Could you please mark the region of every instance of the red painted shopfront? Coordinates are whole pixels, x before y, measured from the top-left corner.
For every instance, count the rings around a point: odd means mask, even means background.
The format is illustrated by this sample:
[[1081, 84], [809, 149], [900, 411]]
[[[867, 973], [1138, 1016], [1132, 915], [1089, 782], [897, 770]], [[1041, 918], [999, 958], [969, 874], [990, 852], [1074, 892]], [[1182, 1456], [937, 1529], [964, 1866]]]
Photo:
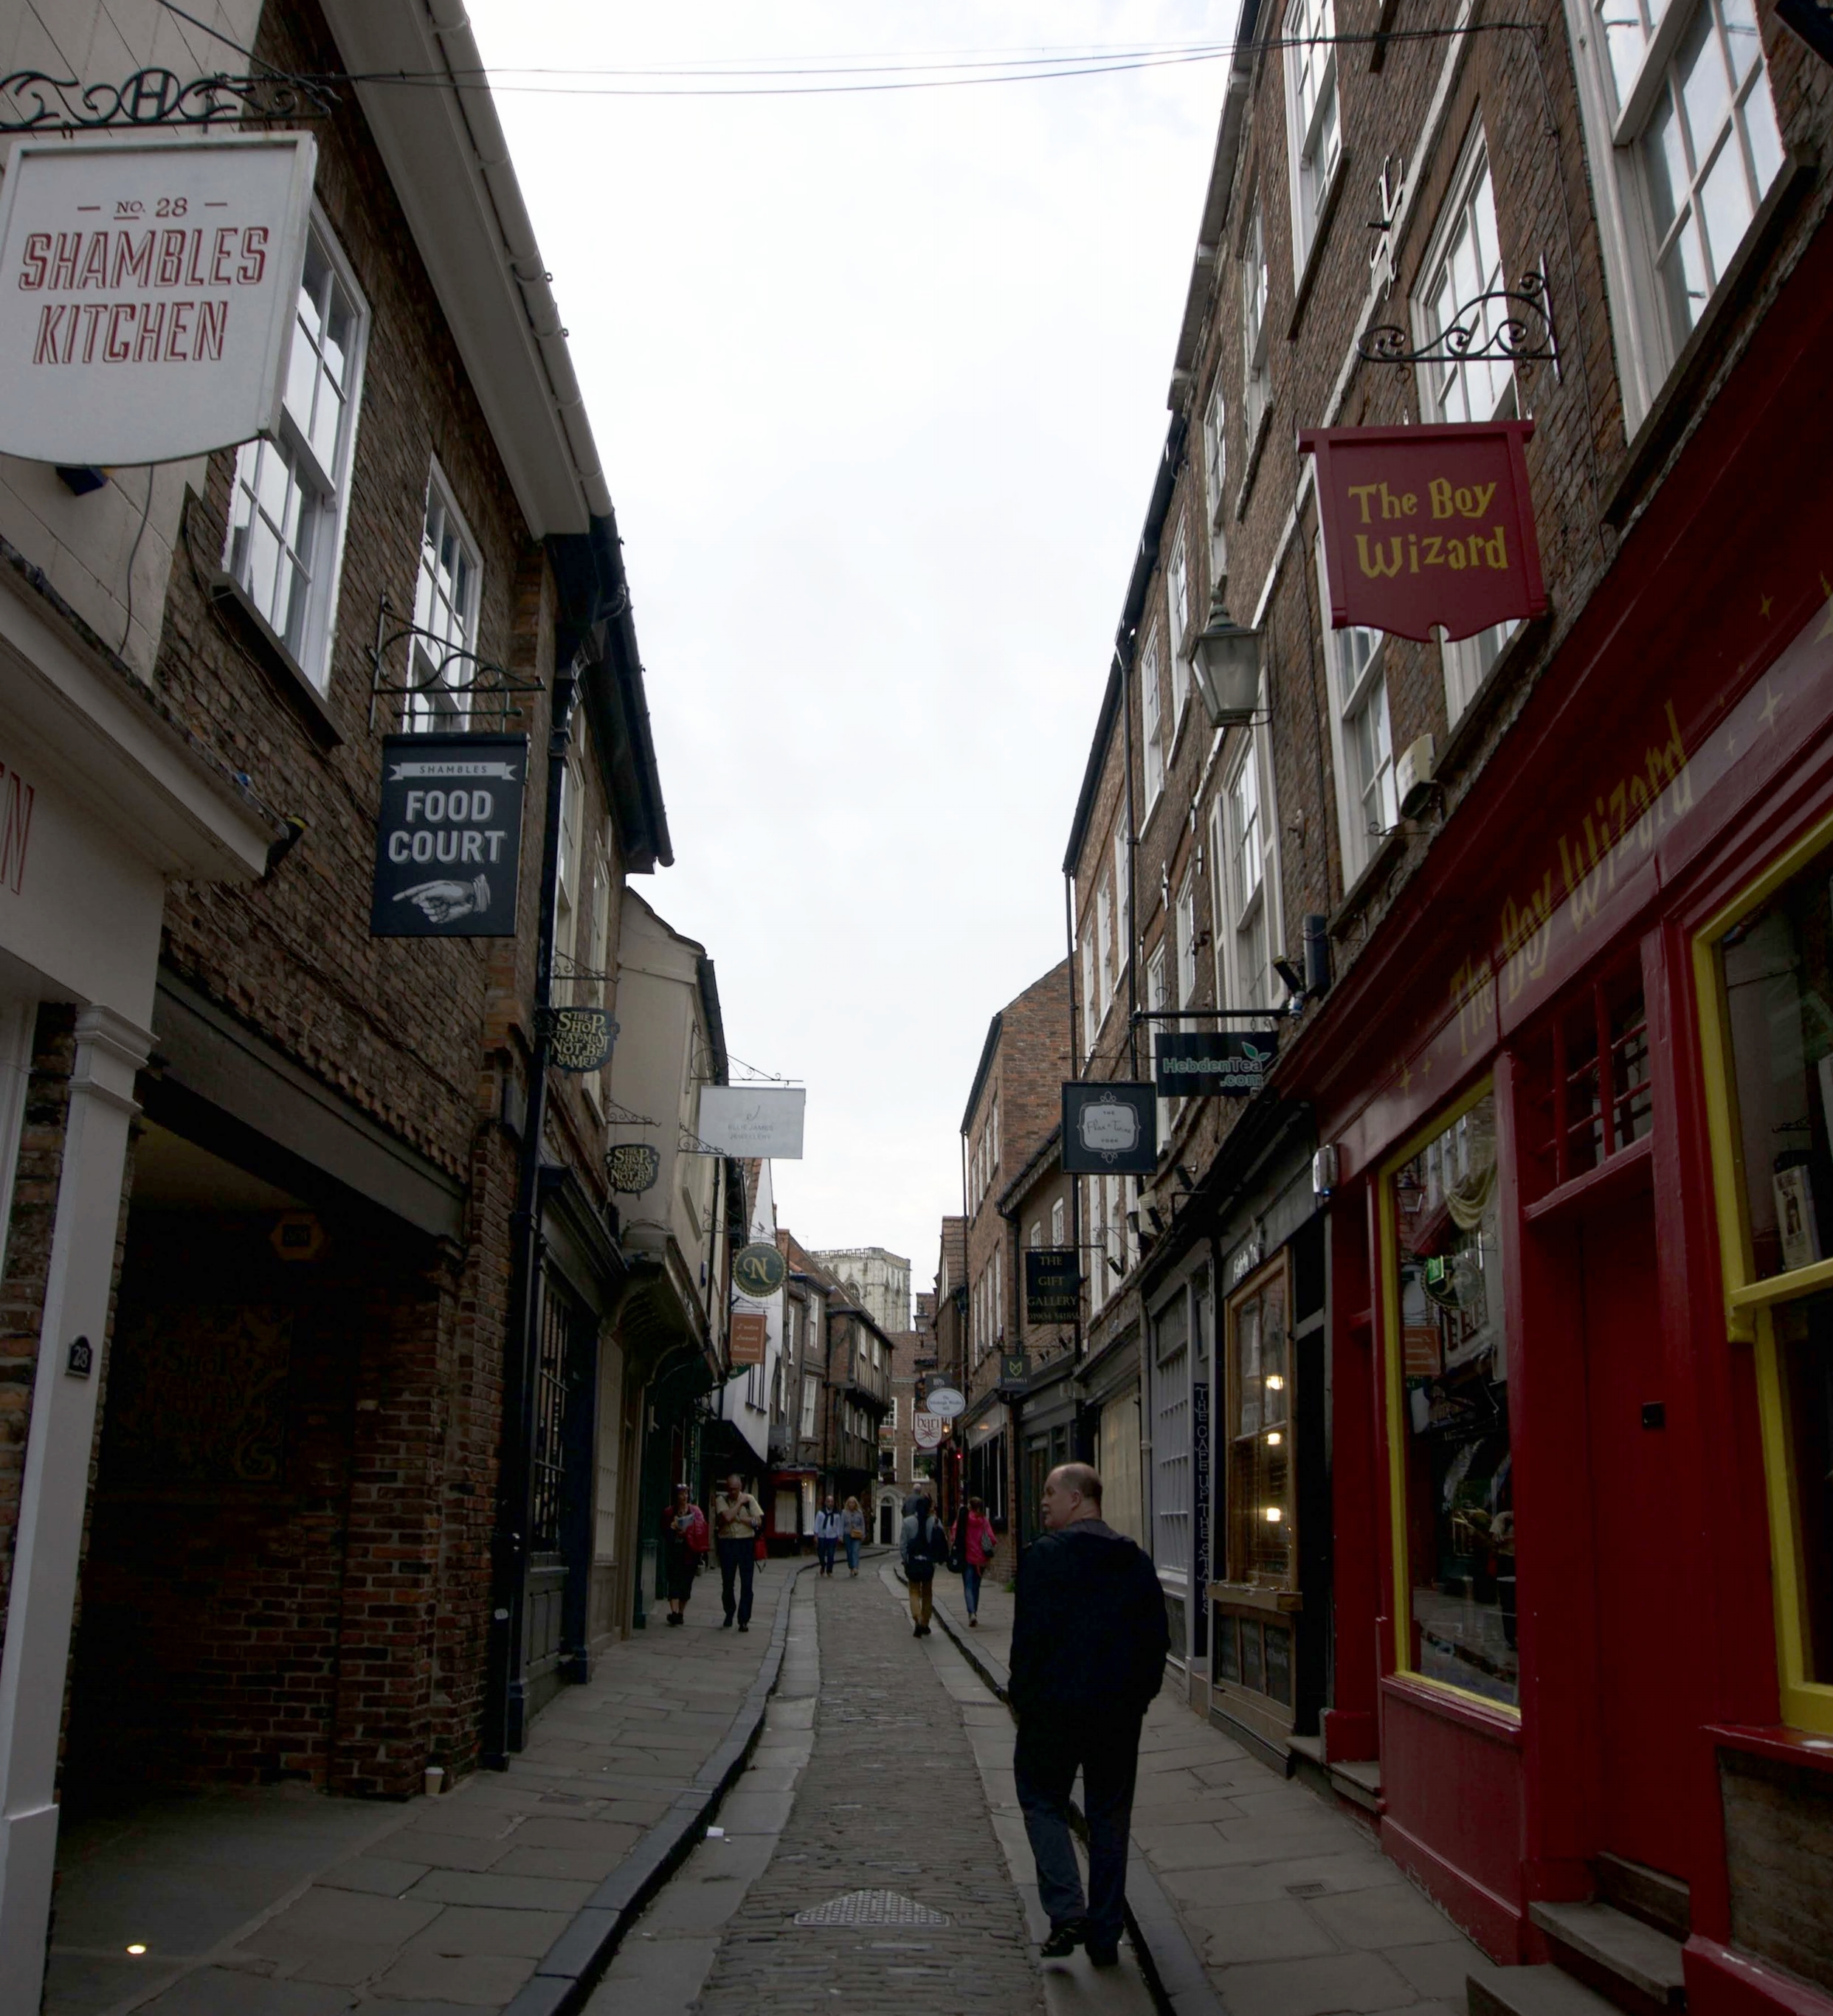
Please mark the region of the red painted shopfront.
[[1833, 234], [1821, 234], [1656, 494], [1486, 772], [1443, 832], [1294, 1062], [1341, 1166], [1331, 1214], [1336, 1684], [1324, 1736], [1331, 1757], [1381, 1756], [1384, 1844], [1500, 1960], [1547, 1957], [1533, 1904], [1591, 1897], [1607, 1857], [1685, 1884], [1687, 1993], [1694, 2010], [1833, 2009]]

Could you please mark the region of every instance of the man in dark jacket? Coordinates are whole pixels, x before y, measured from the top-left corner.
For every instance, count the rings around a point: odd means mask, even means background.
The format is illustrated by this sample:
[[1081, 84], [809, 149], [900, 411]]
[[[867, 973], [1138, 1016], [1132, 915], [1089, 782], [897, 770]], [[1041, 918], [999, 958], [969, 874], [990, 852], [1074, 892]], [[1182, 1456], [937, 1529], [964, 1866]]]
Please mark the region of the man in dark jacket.
[[[1122, 1924], [1126, 1858], [1141, 1722], [1161, 1683], [1169, 1647], [1168, 1614], [1154, 1568], [1141, 1548], [1101, 1521], [1101, 1480], [1089, 1465], [1071, 1463], [1050, 1472], [1041, 1504], [1045, 1532], [1020, 1561], [1009, 1692], [1019, 1721], [1014, 1765], [1017, 1795], [1035, 1862], [1041, 1899], [1052, 1925], [1043, 1954], [1060, 1959], [1084, 1943], [1094, 1965], [1115, 1965]], [[1079, 1766], [1089, 1840], [1089, 1879], [1087, 1908], [1068, 1823], [1068, 1804]]]

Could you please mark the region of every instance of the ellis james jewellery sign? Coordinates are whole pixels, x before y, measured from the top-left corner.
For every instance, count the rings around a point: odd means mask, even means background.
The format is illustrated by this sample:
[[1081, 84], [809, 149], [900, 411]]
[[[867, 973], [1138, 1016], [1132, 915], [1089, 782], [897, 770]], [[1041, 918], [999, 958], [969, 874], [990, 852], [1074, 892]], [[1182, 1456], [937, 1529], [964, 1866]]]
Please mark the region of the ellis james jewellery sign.
[[514, 934], [528, 741], [525, 735], [396, 735], [384, 738], [382, 787], [373, 894], [371, 931], [373, 936], [499, 937]]
[[178, 459], [245, 441], [277, 427], [295, 319], [315, 157], [310, 135], [283, 132], [112, 142], [22, 142], [12, 151], [0, 200], [0, 452], [62, 464], [142, 464]]

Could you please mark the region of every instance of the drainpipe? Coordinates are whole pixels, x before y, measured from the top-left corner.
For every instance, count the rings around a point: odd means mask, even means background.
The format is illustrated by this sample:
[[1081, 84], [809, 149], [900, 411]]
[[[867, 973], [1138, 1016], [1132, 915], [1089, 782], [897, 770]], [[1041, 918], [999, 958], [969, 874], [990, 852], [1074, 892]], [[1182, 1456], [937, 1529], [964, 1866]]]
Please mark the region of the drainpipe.
[[506, 1335], [503, 1420], [482, 1738], [483, 1762], [500, 1770], [526, 1741], [525, 1610], [532, 1515], [533, 1441], [536, 1424], [534, 1389], [540, 1304], [541, 1240], [539, 1190], [548, 1084], [551, 1005], [561, 816], [572, 712], [578, 689], [577, 661], [553, 677], [543, 835], [532, 1046], [512, 1235], [512, 1287]]

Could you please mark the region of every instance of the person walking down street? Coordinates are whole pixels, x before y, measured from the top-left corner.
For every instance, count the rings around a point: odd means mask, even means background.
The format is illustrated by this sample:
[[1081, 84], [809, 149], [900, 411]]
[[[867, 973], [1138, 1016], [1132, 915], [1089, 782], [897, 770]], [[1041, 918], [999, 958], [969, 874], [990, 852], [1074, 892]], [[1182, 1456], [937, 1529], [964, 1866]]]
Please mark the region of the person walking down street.
[[752, 1611], [756, 1539], [763, 1525], [763, 1512], [757, 1499], [744, 1489], [742, 1478], [736, 1472], [727, 1478], [725, 1490], [714, 1497], [714, 1522], [721, 1575], [725, 1629], [731, 1626], [736, 1617], [740, 1632], [747, 1631]]
[[[1041, 1950], [1046, 1958], [1063, 1958], [1082, 1944], [1097, 1967], [1115, 1965], [1123, 1916], [1127, 1848], [1143, 1716], [1161, 1685], [1169, 1644], [1165, 1604], [1153, 1562], [1136, 1543], [1101, 1521], [1101, 1480], [1091, 1466], [1072, 1462], [1051, 1471], [1041, 1500], [1044, 1532], [1021, 1559], [1010, 1662], [1010, 1697], [1018, 1723], [1014, 1762], [1017, 1794], [1036, 1865], [1039, 1894], [1052, 1928]], [[1082, 1772], [1090, 1872], [1086, 1906], [1068, 1821], [1068, 1801], [1079, 1767]]]
[[857, 1579], [861, 1546], [866, 1534], [865, 1515], [857, 1496], [849, 1496], [843, 1510], [841, 1529], [851, 1576]]
[[842, 1519], [831, 1495], [825, 1498], [822, 1508], [816, 1514], [815, 1526], [819, 1575], [833, 1575], [838, 1543], [842, 1532]]
[[674, 1489], [671, 1508], [664, 1517], [664, 1557], [668, 1610], [667, 1625], [675, 1628], [685, 1624], [684, 1611], [704, 1557], [711, 1543], [705, 1517], [685, 1484]]
[[916, 1510], [903, 1520], [899, 1549], [906, 1579], [914, 1637], [931, 1635], [934, 1576], [937, 1564], [947, 1559], [948, 1543], [945, 1528], [934, 1514], [928, 1497], [919, 1496]]
[[977, 1627], [978, 1604], [984, 1574], [996, 1550], [997, 1538], [981, 1497], [967, 1499], [956, 1517], [952, 1557], [963, 1577], [964, 1597], [971, 1628]]

